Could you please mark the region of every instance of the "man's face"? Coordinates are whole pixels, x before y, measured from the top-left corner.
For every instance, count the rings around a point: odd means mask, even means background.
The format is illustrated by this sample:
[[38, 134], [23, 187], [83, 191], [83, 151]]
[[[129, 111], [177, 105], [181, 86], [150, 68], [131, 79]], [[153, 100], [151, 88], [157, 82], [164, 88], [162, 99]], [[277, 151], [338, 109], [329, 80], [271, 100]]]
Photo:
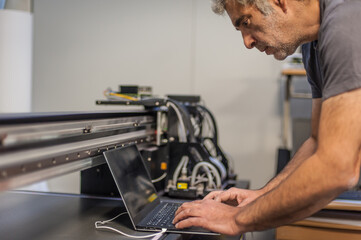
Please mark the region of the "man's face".
[[261, 13], [255, 6], [242, 6], [235, 0], [228, 0], [226, 3], [226, 10], [236, 30], [241, 31], [245, 46], [250, 49], [256, 47], [259, 51], [264, 52], [268, 55], [273, 55], [278, 60], [283, 60], [289, 55], [293, 54], [301, 43], [301, 41], [296, 37], [300, 36], [297, 32], [297, 28], [292, 27], [283, 11], [279, 8], [275, 8], [272, 13], [266, 16]]

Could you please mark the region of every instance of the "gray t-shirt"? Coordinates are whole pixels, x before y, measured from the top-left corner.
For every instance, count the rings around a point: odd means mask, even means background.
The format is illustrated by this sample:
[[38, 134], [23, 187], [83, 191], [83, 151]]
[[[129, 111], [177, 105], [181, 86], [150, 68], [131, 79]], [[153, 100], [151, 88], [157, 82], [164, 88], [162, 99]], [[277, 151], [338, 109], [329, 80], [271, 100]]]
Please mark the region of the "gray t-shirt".
[[359, 88], [361, 88], [361, 0], [320, 0], [320, 15], [321, 23], [318, 35], [318, 41], [311, 42], [303, 45], [302, 50], [304, 66], [307, 72], [307, 77], [312, 89], [312, 94], [313, 98], [321, 98], [325, 100], [333, 96]]

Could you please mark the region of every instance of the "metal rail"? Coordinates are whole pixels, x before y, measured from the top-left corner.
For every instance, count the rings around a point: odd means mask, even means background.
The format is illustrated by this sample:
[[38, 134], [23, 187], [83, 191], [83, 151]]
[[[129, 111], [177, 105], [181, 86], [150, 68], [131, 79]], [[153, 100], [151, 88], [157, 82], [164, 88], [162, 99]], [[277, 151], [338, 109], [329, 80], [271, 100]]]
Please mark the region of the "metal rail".
[[124, 116], [120, 113], [117, 118], [112, 115], [107, 118], [103, 118], [101, 113], [94, 119], [84, 120], [75, 118], [72, 120], [67, 117], [67, 120], [44, 122], [43, 123], [34, 121], [29, 122], [25, 121], [13, 124], [7, 119], [7, 124], [0, 124], [0, 191], [11, 189], [65, 174], [90, 168], [105, 163], [102, 152], [132, 143], [138, 144], [142, 148], [143, 145], [156, 144], [156, 123], [155, 114], [150, 111], [148, 115], [140, 114], [135, 111], [134, 116], [129, 116], [129, 112]]

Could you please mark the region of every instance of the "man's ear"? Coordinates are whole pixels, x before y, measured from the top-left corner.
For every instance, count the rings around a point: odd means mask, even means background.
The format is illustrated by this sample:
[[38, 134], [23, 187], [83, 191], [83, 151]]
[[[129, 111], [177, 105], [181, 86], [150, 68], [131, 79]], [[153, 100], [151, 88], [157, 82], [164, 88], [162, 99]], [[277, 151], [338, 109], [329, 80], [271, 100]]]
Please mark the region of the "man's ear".
[[285, 13], [287, 12], [288, 6], [288, 0], [270, 0], [274, 3], [273, 4], [277, 5], [275, 6], [278, 7]]

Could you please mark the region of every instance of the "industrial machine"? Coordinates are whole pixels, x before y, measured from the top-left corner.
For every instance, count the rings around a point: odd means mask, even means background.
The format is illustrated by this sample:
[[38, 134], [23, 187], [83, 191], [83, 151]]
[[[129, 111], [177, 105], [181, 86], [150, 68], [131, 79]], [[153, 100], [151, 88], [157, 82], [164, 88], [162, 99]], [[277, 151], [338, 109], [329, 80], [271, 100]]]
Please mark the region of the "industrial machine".
[[[136, 105], [144, 107], [138, 110], [129, 110], [105, 112], [42, 113], [1, 115], [0, 123], [0, 191], [8, 190], [76, 171], [81, 171], [81, 194], [108, 196], [117, 196], [117, 190], [103, 156], [103, 152], [129, 144], [135, 143], [141, 151], [144, 160], [155, 185], [158, 191], [171, 197], [196, 199], [205, 196], [208, 192], [218, 189], [223, 189], [234, 186], [236, 177], [233, 171], [232, 164], [219, 146], [216, 122], [214, 117], [208, 109], [200, 103], [200, 96], [168, 96], [164, 98], [153, 98], [147, 91], [143, 97], [132, 96], [123, 92], [111, 94], [112, 98], [96, 101], [96, 104], [105, 104]], [[113, 98], [119, 93], [122, 98]], [[125, 88], [128, 90], [134, 91], [134, 88]]]

